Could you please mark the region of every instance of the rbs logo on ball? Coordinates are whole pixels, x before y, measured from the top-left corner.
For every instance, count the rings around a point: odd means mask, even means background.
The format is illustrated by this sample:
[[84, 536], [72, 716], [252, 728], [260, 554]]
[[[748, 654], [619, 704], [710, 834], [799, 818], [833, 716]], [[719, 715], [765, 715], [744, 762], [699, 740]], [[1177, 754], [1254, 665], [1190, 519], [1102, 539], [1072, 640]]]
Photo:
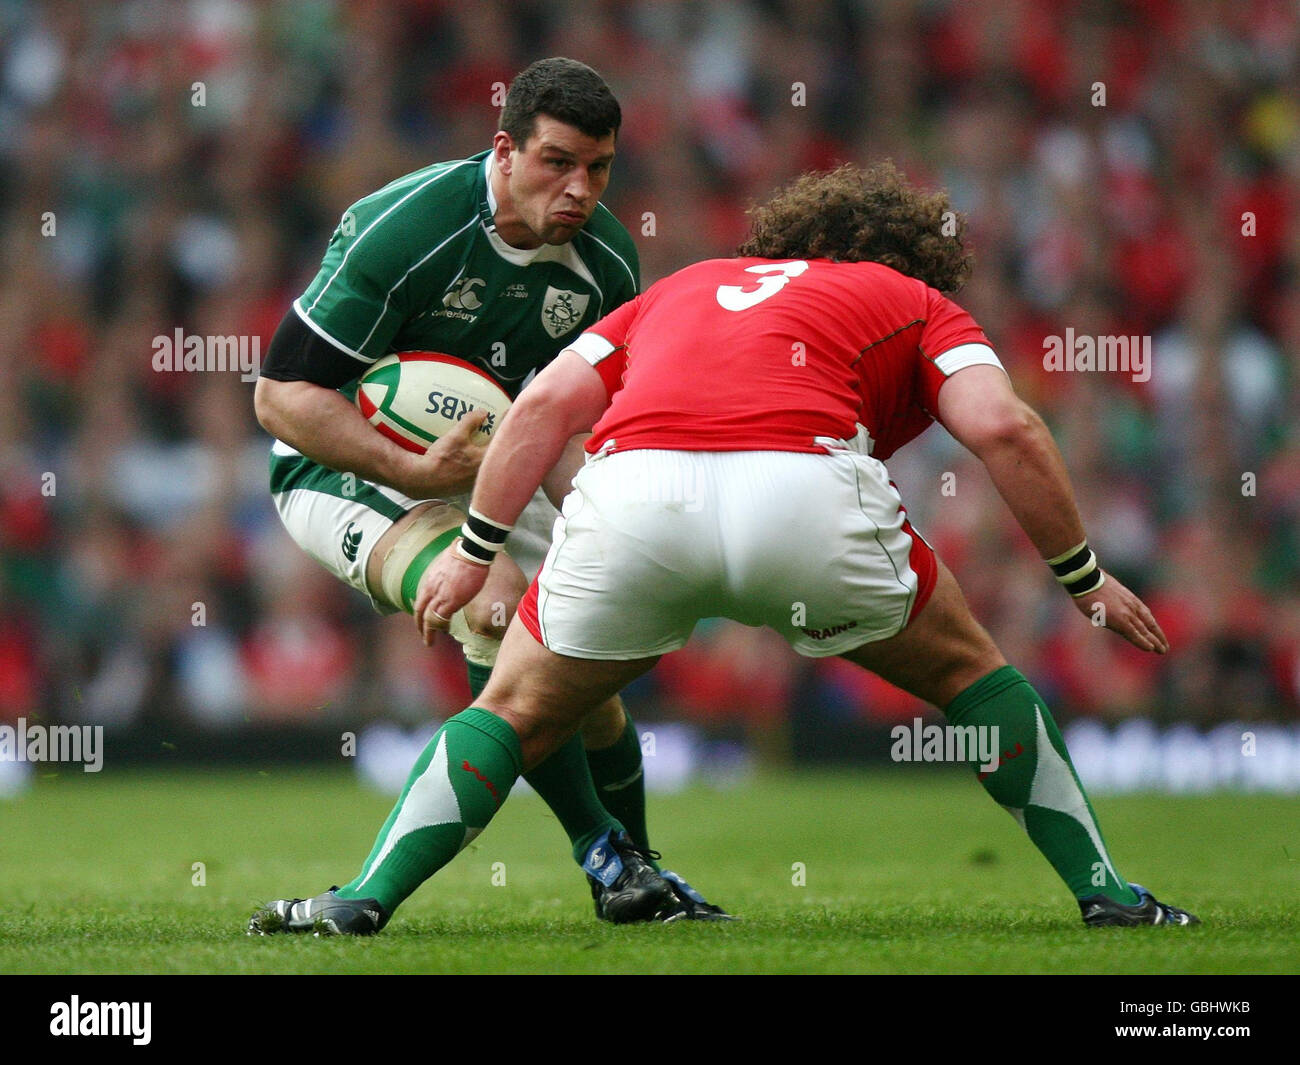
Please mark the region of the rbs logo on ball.
[[[469, 412], [478, 409], [474, 403], [448, 392], [433, 391], [428, 394], [428, 405], [425, 412], [429, 414], [437, 414], [450, 421], [459, 421]], [[491, 435], [495, 422], [495, 413], [489, 411], [479, 431], [486, 435]]]

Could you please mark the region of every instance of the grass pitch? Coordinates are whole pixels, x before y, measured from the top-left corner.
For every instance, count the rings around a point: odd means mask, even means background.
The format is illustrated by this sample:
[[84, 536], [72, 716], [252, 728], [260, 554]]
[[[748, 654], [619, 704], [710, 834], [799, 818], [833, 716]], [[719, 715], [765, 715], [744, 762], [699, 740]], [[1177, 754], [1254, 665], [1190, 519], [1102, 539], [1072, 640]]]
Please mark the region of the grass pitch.
[[63, 773], [42, 777], [24, 797], [0, 803], [0, 973], [170, 973], [1294, 973], [1300, 932], [1300, 811], [1295, 800], [1261, 795], [1103, 798], [1095, 803], [1120, 873], [1199, 915], [1206, 925], [1193, 929], [1084, 930], [1072, 898], [1018, 828], [965, 773], [891, 769], [858, 773], [794, 772], [766, 775], [741, 788], [651, 797], [651, 835], [670, 866], [744, 919], [731, 924], [611, 927], [595, 921], [586, 887], [555, 819], [535, 796], [514, 799], [476, 843], [407, 902], [384, 933], [372, 939], [250, 938], [243, 933], [250, 910], [268, 897], [312, 895], [355, 874], [392, 802], [360, 787], [349, 773], [277, 769], [210, 772]]

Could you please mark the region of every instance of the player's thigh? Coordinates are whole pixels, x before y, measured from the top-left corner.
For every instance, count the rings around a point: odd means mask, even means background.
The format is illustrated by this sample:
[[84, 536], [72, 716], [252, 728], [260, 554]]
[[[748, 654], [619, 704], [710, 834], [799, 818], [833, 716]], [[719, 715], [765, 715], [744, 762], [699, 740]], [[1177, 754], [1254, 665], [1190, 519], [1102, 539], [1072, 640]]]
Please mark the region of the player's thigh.
[[[408, 610], [420, 578], [437, 557], [451, 546], [459, 535], [465, 515], [460, 509], [442, 501], [427, 501], [416, 505], [381, 537], [372, 551], [367, 571], [367, 585], [376, 599]], [[465, 622], [471, 634], [500, 640], [527, 586], [523, 573], [510, 556], [503, 552], [494, 561], [481, 592], [462, 609]]]
[[415, 501], [390, 490], [383, 490], [350, 474], [341, 474], [310, 462], [301, 456], [274, 456], [283, 474], [277, 478], [274, 465], [272, 498], [284, 526], [299, 547], [343, 581], [369, 597], [379, 612], [392, 612], [395, 607], [383, 603], [372, 591], [367, 576], [378, 546], [389, 535], [395, 524], [403, 520]]
[[972, 683], [1006, 663], [990, 636], [974, 618], [954, 577], [945, 565], [936, 558], [938, 569], [934, 591], [922, 609], [902, 631], [893, 637], [863, 644], [842, 654], [844, 658], [875, 673], [891, 683], [941, 708], [945, 707]]
[[408, 512], [395, 521], [375, 545], [371, 552], [366, 571], [367, 588], [372, 597], [394, 609], [410, 611], [419, 579], [430, 563], [456, 540], [465, 517], [464, 512], [446, 501], [413, 502]]
[[[284, 448], [276, 449], [272, 459], [273, 500], [288, 532], [298, 545], [340, 579], [365, 594], [382, 614], [408, 609], [420, 576], [430, 563], [454, 541], [464, 520], [464, 510], [442, 500], [418, 501], [349, 474], [332, 471]], [[464, 608], [463, 616], [470, 635], [500, 640], [528, 584], [524, 574], [513, 559], [504, 554], [498, 558], [481, 593]], [[522, 554], [535, 568], [546, 554], [541, 532], [557, 513], [545, 500], [529, 504], [532, 515], [511, 551]]]
[[608, 701], [623, 687], [652, 667], [659, 656], [629, 660], [581, 659], [555, 654], [539, 643], [518, 618], [508, 630], [487, 686], [475, 704], [500, 716], [510, 724], [520, 739], [526, 772], [548, 756], [579, 728], [586, 717], [598, 706]]
[[382, 577], [384, 561], [398, 541], [405, 535], [422, 515], [427, 515], [434, 505], [432, 502], [419, 503], [389, 527], [376, 542], [368, 558], [365, 574], [366, 584], [373, 594], [382, 594]]

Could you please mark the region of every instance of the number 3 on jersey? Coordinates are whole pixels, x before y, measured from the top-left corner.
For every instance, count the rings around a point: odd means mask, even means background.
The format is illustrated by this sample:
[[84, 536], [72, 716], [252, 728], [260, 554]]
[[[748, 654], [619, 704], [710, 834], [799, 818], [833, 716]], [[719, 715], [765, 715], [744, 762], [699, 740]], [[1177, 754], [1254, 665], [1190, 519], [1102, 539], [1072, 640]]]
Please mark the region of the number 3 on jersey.
[[746, 272], [759, 275], [753, 287], [743, 286], [718, 286], [716, 293], [717, 302], [725, 309], [732, 311], [741, 311], [749, 308], [776, 294], [792, 279], [805, 272], [809, 265], [807, 261], [797, 260], [792, 262], [760, 264], [746, 268]]

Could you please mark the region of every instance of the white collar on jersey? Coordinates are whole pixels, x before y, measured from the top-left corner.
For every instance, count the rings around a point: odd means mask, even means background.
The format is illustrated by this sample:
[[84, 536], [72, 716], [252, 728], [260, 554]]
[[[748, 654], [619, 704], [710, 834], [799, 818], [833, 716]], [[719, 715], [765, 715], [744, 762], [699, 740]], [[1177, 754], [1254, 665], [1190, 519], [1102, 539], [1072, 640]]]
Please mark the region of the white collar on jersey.
[[[534, 249], [521, 249], [511, 246], [500, 237], [494, 226], [484, 228], [491, 247], [500, 257], [516, 266], [527, 266], [537, 262], [557, 261], [564, 264], [595, 286], [594, 279], [570, 242], [563, 245], [543, 245]], [[484, 159], [484, 174], [487, 204], [490, 216], [494, 219], [498, 205], [492, 186], [493, 157], [491, 153]]]

